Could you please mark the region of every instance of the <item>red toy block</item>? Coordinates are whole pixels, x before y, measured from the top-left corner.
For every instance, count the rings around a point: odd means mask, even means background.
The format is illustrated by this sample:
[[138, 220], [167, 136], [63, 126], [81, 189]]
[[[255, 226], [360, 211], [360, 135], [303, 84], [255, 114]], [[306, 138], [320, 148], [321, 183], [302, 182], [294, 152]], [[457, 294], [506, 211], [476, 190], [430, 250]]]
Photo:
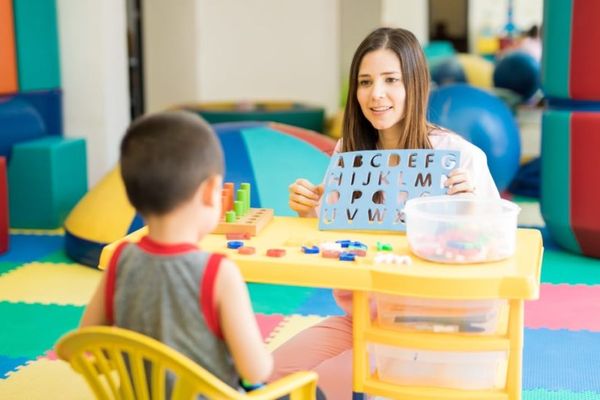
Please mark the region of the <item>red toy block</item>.
[[8, 201], [7, 178], [6, 160], [5, 157], [0, 157], [0, 253], [4, 253], [8, 250], [9, 242], [9, 214]]
[[232, 232], [230, 233], [226, 233], [226, 239], [229, 240], [247, 240], [251, 239], [251, 235], [249, 233], [245, 232]]
[[267, 256], [272, 257], [281, 257], [285, 256], [286, 252], [285, 249], [268, 249], [266, 253]]
[[323, 250], [322, 253], [321, 252], [323, 258], [333, 258], [337, 259], [339, 256], [341, 252], [337, 250]]
[[256, 250], [254, 247], [245, 246], [238, 249], [238, 253], [244, 255], [250, 255], [255, 254]]

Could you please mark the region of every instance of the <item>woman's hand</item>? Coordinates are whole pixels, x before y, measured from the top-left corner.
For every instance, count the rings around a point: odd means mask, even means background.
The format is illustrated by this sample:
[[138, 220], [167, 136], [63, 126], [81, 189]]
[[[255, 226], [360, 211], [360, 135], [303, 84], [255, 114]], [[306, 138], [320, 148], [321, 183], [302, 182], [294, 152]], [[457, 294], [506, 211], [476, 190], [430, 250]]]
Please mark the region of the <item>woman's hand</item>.
[[467, 169], [458, 168], [453, 170], [448, 174], [448, 178], [444, 184], [448, 189], [448, 194], [451, 195], [466, 193], [474, 194], [475, 188], [474, 183], [470, 174]]
[[299, 217], [316, 217], [316, 208], [323, 193], [323, 185], [314, 185], [306, 179], [298, 179], [289, 186], [289, 205], [291, 209], [298, 213]]

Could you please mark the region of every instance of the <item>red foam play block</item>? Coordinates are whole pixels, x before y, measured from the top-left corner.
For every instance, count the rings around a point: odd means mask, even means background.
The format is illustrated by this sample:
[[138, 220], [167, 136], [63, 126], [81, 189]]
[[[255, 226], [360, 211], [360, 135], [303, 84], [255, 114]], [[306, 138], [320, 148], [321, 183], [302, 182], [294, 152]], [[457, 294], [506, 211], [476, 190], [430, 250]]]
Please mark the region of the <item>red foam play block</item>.
[[598, 148], [600, 148], [600, 113], [575, 112], [571, 119], [571, 152], [570, 157], [571, 161], [570, 188], [564, 188], [571, 191], [571, 213], [571, 222], [575, 236], [582, 250], [583, 254], [594, 257], [600, 257], [600, 214], [597, 209], [600, 202], [600, 186], [598, 182], [600, 175], [595, 164], [598, 157]]

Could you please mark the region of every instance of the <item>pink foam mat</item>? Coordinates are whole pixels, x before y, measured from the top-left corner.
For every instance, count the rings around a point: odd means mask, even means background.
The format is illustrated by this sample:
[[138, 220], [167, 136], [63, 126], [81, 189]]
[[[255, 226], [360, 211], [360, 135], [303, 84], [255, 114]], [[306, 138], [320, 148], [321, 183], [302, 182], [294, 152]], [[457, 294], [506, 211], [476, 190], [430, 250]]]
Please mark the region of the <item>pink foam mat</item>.
[[272, 333], [279, 324], [283, 321], [284, 317], [283, 315], [274, 315], [256, 314], [256, 319], [264, 341], [265, 340], [270, 337]]
[[577, 330], [584, 330], [600, 332], [600, 285], [593, 286], [583, 285], [570, 285], [564, 284], [556, 285], [542, 283], [539, 300], [526, 302], [525, 307], [525, 327], [530, 328], [539, 328]]

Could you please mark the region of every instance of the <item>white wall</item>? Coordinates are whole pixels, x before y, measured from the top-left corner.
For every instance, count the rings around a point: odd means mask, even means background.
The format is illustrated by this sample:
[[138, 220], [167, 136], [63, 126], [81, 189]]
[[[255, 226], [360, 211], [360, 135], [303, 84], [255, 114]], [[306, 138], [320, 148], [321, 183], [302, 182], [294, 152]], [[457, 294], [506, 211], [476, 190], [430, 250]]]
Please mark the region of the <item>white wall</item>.
[[198, 30], [199, 24], [199, 2], [195, 0], [179, 0], [175, 1], [155, 0], [145, 0], [142, 5], [143, 19], [143, 48], [145, 88], [145, 103], [147, 112], [159, 111], [185, 101], [197, 101], [201, 99], [199, 92], [201, 67], [198, 54], [204, 50], [200, 47]]
[[62, 84], [63, 93], [64, 127], [66, 137], [81, 137], [86, 138], [88, 166], [88, 183], [91, 187], [118, 162], [118, 144], [129, 122], [129, 99], [127, 57], [125, 4], [124, 0], [57, 0]]
[[381, 21], [382, 9], [381, 1], [347, 0], [341, 0], [339, 5], [340, 21], [340, 62], [339, 67], [340, 75], [344, 85], [347, 85], [352, 58], [355, 51], [362, 40], [373, 30], [382, 25]]
[[294, 100], [324, 106], [330, 115], [337, 111], [340, 80], [339, 69], [339, 33], [338, 0], [254, 0], [250, 1], [228, 0], [199, 0], [198, 16], [199, 42], [198, 47], [199, 65], [198, 98], [181, 100], [223, 101], [232, 100]]
[[360, 43], [371, 31], [381, 26], [398, 27], [410, 30], [422, 44], [426, 43], [428, 38], [428, 9], [426, 1], [403, 0], [379, 0], [375, 1], [355, 0], [340, 0], [341, 33], [340, 44], [341, 48], [340, 73], [345, 86], [346, 86], [353, 54]]
[[411, 31], [417, 38], [422, 45], [428, 42], [428, 1], [400, 0], [382, 0], [381, 20], [383, 25], [403, 28]]

